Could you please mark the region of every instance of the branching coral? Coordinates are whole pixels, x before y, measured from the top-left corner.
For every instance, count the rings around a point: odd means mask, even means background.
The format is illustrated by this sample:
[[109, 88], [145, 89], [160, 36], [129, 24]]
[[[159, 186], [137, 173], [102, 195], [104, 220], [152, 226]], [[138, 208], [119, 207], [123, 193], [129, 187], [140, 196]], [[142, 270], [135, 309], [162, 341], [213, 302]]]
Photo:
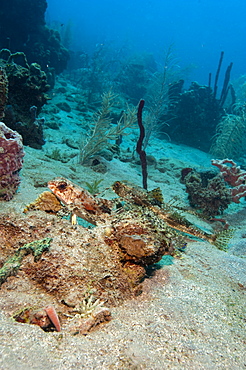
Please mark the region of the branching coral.
[[240, 166], [237, 166], [235, 162], [229, 159], [225, 159], [223, 160], [212, 160], [212, 165], [213, 165], [219, 168], [221, 175], [226, 182], [231, 186], [234, 187], [229, 189], [231, 193], [232, 201], [236, 203], [239, 203], [240, 198], [245, 197], [246, 197], [246, 171], [241, 170]]

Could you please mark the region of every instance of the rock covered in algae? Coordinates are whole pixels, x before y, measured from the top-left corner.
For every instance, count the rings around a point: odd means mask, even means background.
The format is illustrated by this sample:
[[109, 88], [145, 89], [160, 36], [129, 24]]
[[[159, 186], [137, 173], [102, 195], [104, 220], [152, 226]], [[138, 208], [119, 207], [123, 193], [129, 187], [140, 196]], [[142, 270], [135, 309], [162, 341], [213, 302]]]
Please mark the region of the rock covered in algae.
[[[95, 298], [99, 298], [109, 304], [117, 304], [125, 299], [135, 296], [139, 291], [139, 284], [146, 272], [144, 267], [124, 257], [118, 245], [117, 233], [118, 229], [111, 228], [110, 233], [106, 232], [104, 226], [87, 229], [79, 225], [73, 226], [66, 220], [61, 220], [54, 216], [37, 211], [22, 216], [1, 214], [0, 219], [0, 227], [2, 231], [0, 238], [0, 261], [2, 265], [18, 250], [20, 241], [22, 245], [32, 241], [34, 233], [37, 239], [53, 238], [49, 250], [42, 254], [40, 259], [35, 264], [32, 257], [28, 255], [21, 261], [21, 268], [17, 273], [18, 279], [14, 276], [10, 276], [2, 285], [0, 295], [8, 291], [8, 295], [15, 298], [11, 300], [12, 308], [18, 309], [18, 293], [22, 297], [21, 301], [29, 305], [35, 305], [42, 295], [42, 300], [55, 301], [60, 307], [61, 312], [68, 312], [70, 307], [74, 307], [82, 301], [88, 291], [93, 290]], [[5, 303], [5, 309], [9, 305]]]
[[33, 254], [34, 258], [34, 260], [36, 263], [41, 256], [43, 252], [48, 250], [50, 245], [51, 239], [52, 238], [44, 238], [46, 239], [38, 240], [34, 241], [30, 243], [28, 243], [19, 248], [13, 256], [9, 257], [0, 270], [0, 285], [4, 282], [5, 282], [8, 277], [17, 273], [20, 267], [25, 256], [29, 254]]
[[44, 191], [46, 192], [41, 193], [37, 199], [33, 202], [26, 206], [25, 210], [24, 208], [24, 213], [31, 210], [39, 210], [54, 214], [55, 214], [60, 211], [63, 207], [60, 202], [55, 195], [48, 191]]

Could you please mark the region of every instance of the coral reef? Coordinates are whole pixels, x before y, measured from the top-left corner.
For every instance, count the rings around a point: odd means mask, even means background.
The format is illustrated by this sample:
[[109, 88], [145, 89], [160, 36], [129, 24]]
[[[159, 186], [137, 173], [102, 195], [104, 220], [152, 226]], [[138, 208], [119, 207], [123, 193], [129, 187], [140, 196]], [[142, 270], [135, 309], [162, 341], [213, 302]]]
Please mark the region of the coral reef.
[[8, 98], [4, 100], [6, 104], [4, 122], [12, 129], [17, 131], [22, 135], [24, 144], [35, 148], [40, 149], [44, 143], [43, 134], [42, 119], [38, 119], [37, 116], [40, 112], [42, 107], [46, 102], [48, 97], [45, 93], [49, 90], [50, 87], [47, 82], [47, 77], [45, 73], [37, 63], [28, 64], [24, 53], [20, 53], [11, 54], [7, 48], [0, 51], [0, 66], [5, 70], [8, 80]]
[[182, 92], [182, 84], [171, 85], [169, 91], [169, 103], [167, 113], [161, 117], [162, 121], [168, 122], [168, 126], [163, 126], [163, 130], [174, 140], [199, 149], [205, 151], [209, 151], [211, 137], [215, 134], [217, 125], [224, 112], [223, 108], [219, 106], [219, 102], [215, 99], [211, 88], [207, 86], [200, 86], [197, 82], [193, 82], [188, 90]]
[[[234, 161], [229, 159], [217, 160], [212, 159], [211, 164], [219, 168], [220, 172], [218, 175], [210, 171], [198, 173], [195, 169], [189, 168], [183, 168], [181, 175], [181, 181], [186, 185], [186, 189], [191, 206], [199, 209], [205, 217], [212, 217], [216, 215], [222, 214], [231, 202], [239, 203], [241, 198], [246, 196], [246, 171], [242, 170]], [[226, 185], [230, 185], [230, 188]]]
[[[196, 82], [192, 82], [188, 90], [183, 91], [183, 79], [170, 85], [169, 90], [169, 102], [167, 112], [161, 118], [163, 131], [176, 141], [201, 150], [208, 152], [211, 144], [210, 140], [216, 133], [216, 128], [222, 118], [232, 107], [235, 103], [235, 91], [230, 83], [230, 75], [233, 63], [230, 63], [226, 70], [220, 97], [217, 98], [218, 85], [217, 85], [223, 59], [225, 52], [221, 52], [219, 63], [215, 77], [214, 88], [211, 87], [211, 72], [209, 75], [209, 81], [208, 86], [204, 86], [200, 85]], [[224, 107], [229, 91], [231, 96], [230, 103], [226, 108]]]
[[45, 13], [47, 6], [47, 0], [38, 0], [34, 1], [30, 0], [11, 0], [11, 2], [1, 2], [0, 9], [1, 24], [0, 29], [0, 48], [9, 48], [13, 53], [21, 51], [25, 53], [27, 57], [28, 63], [39, 63], [43, 69], [52, 75], [52, 69], [57, 73], [62, 72], [66, 67], [69, 57], [68, 50], [64, 48], [61, 42], [60, 36], [58, 31], [48, 28], [45, 23]]
[[189, 169], [189, 171], [182, 171], [182, 181], [186, 186], [186, 190], [188, 194], [188, 199], [191, 206], [198, 209], [202, 212], [203, 216], [210, 218], [216, 215], [222, 214], [224, 210], [228, 207], [232, 200], [230, 191], [221, 177], [210, 172], [199, 173], [193, 169]]
[[24, 154], [22, 140], [21, 136], [16, 132], [7, 127], [4, 123], [0, 122], [0, 200], [10, 200], [14, 195], [17, 189], [20, 182], [19, 172], [22, 167]]

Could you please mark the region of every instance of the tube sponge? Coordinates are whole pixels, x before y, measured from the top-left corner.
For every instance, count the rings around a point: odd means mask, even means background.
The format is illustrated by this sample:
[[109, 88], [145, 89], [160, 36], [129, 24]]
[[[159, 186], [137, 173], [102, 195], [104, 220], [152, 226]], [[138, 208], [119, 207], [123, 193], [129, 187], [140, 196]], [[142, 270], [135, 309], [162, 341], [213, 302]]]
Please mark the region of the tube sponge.
[[4, 123], [0, 122], [0, 200], [11, 200], [17, 190], [20, 180], [19, 172], [22, 167], [24, 154], [22, 139], [21, 135], [7, 127]]

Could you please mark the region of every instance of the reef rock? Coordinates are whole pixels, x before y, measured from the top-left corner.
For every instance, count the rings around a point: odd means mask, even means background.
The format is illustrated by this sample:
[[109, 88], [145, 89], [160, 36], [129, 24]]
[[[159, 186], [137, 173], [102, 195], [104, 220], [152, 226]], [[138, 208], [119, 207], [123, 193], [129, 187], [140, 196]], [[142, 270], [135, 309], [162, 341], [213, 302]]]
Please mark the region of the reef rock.
[[[140, 265], [140, 273], [134, 275], [134, 262], [127, 269], [124, 262], [122, 262], [117, 244], [108, 241], [107, 234], [113, 238], [110, 232], [103, 227], [98, 226], [93, 229], [87, 229], [81, 226], [72, 226], [68, 220], [63, 220], [40, 211], [34, 211], [22, 216], [11, 214], [1, 214], [0, 219], [0, 227], [1, 231], [0, 240], [0, 275], [13, 264], [16, 258], [22, 269], [10, 268], [10, 272], [5, 273], [6, 279], [2, 279], [0, 294], [4, 299], [0, 299], [0, 308], [7, 314], [21, 318], [27, 307], [38, 309], [52, 304], [55, 308], [61, 321], [62, 328], [69, 327], [72, 331], [76, 331], [75, 323], [78, 318], [79, 332], [83, 333], [103, 321], [108, 321], [110, 315], [108, 310], [101, 309], [101, 303], [93, 306], [93, 302], [103, 302], [106, 306], [115, 305], [128, 298], [134, 297], [141, 289], [140, 282], [145, 274], [145, 269]], [[43, 249], [42, 254], [38, 259], [34, 258], [35, 253], [24, 253], [21, 264], [19, 260], [20, 248], [25, 251], [25, 244], [40, 240], [47, 240], [49, 237], [49, 248]], [[75, 308], [80, 307], [83, 301], [87, 301], [86, 309], [81, 311]], [[85, 330], [84, 325], [90, 324]]]
[[28, 145], [39, 150], [44, 143], [43, 134], [43, 119], [38, 119], [37, 117], [41, 110], [42, 106], [46, 103], [47, 99], [46, 93], [50, 87], [47, 82], [47, 75], [36, 62], [28, 65], [26, 55], [22, 52], [11, 54], [10, 50], [3, 48], [0, 52], [0, 67], [2, 72], [0, 74], [0, 115], [7, 126], [21, 134], [23, 139], [24, 145]]
[[25, 53], [27, 57], [28, 63], [39, 63], [43, 69], [47, 70], [51, 73], [53, 69], [57, 73], [61, 73], [66, 67], [69, 56], [68, 50], [62, 45], [59, 32], [48, 27], [45, 23], [45, 14], [47, 6], [47, 0], [13, 0], [9, 1], [2, 1], [0, 5], [1, 28], [0, 39], [0, 48], [9, 48], [13, 53], [21, 51]]

